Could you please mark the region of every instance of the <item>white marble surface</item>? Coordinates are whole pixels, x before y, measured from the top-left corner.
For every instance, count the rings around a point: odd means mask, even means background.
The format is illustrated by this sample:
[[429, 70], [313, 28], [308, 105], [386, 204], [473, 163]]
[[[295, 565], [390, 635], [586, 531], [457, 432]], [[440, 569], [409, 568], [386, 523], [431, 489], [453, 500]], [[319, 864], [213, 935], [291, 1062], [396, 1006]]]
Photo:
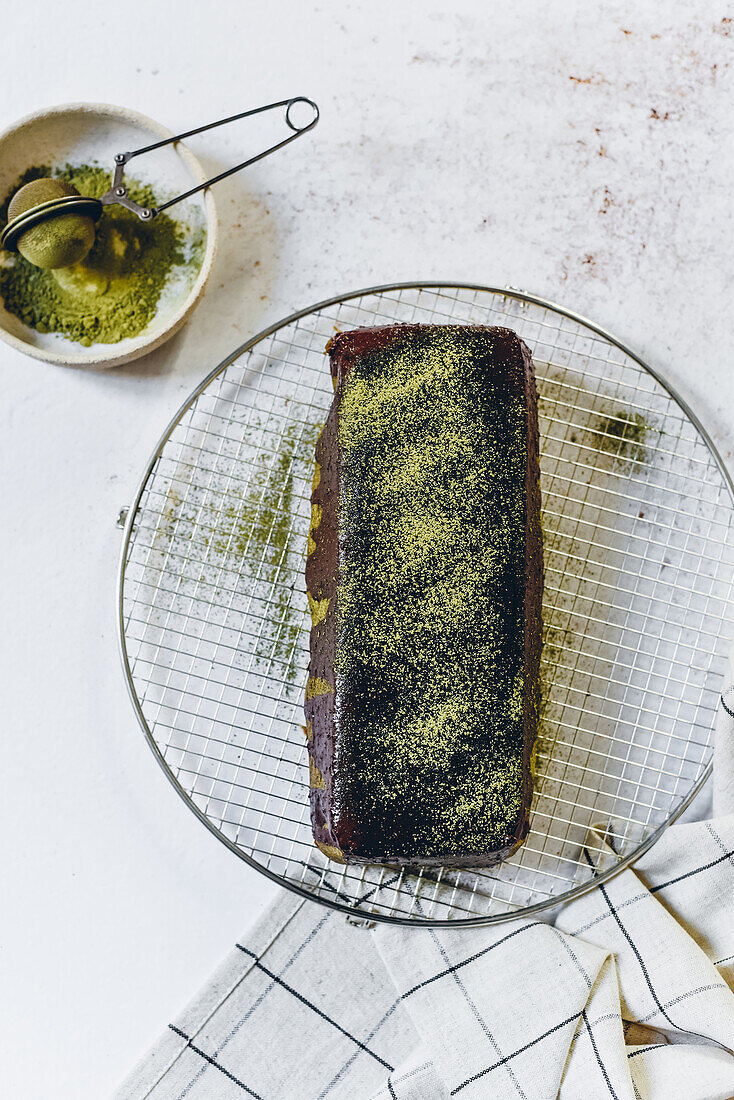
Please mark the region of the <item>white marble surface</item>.
[[[488, 4], [483, 0], [283, 2], [154, 3], [111, 15], [75, 1], [26, 0], [5, 11], [2, 124], [43, 105], [73, 100], [104, 100], [140, 109], [177, 130], [288, 94], [309, 94], [322, 106], [322, 122], [314, 134], [217, 189], [224, 240], [206, 298], [188, 327], [171, 344], [134, 366], [102, 374], [49, 368], [0, 346], [3, 492], [2, 557], [2, 795], [0, 799], [3, 881], [0, 933], [3, 1095], [26, 1097], [104, 1097], [272, 896], [274, 888], [212, 838], [171, 791], [145, 745], [126, 695], [116, 648], [114, 613], [119, 532], [114, 525], [163, 426], [191, 388], [233, 347], [277, 317], [334, 293], [384, 281], [439, 278], [519, 285], [567, 304], [614, 331], [662, 371], [692, 403], [727, 459], [734, 439], [732, 150], [730, 118], [734, 8], [705, 0]], [[255, 140], [243, 129], [197, 142], [211, 168], [228, 165]]]

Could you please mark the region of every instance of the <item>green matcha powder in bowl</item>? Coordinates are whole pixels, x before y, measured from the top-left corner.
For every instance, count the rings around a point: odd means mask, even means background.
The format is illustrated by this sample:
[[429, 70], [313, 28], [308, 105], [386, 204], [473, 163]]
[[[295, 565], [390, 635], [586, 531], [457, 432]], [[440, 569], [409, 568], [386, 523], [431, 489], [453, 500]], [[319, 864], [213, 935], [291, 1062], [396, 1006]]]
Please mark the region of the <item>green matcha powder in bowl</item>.
[[[181, 327], [201, 297], [212, 264], [216, 237], [216, 219], [212, 197], [207, 191], [145, 222], [119, 204], [106, 207], [97, 223], [93, 247], [83, 261], [69, 268], [40, 270], [19, 254], [0, 250], [0, 337], [35, 357], [66, 365], [111, 366], [127, 362], [157, 347]], [[0, 223], [5, 224], [8, 202], [19, 186], [33, 179], [50, 176], [70, 182], [82, 196], [98, 197], [109, 189], [114, 153], [145, 145], [170, 135], [167, 130], [142, 116], [119, 108], [79, 104], [39, 113], [21, 122], [0, 137]], [[155, 206], [203, 181], [203, 171], [189, 151], [179, 144], [130, 162], [124, 181], [132, 198], [142, 205]]]
[[[133, 212], [116, 205], [106, 208], [97, 223], [93, 247], [81, 263], [51, 271], [38, 268], [18, 253], [0, 269], [0, 293], [6, 309], [40, 333], [56, 332], [89, 348], [94, 343], [110, 344], [141, 335], [154, 318], [164, 289], [175, 268], [196, 269], [200, 264], [201, 240], [187, 241], [186, 232], [165, 212], [149, 222], [144, 222]], [[45, 166], [30, 169], [18, 183], [53, 175], [70, 183], [84, 196], [98, 198], [110, 188], [109, 171], [99, 166], [70, 166], [55, 172]], [[131, 197], [143, 206], [155, 206], [155, 198], [150, 187], [129, 180], [127, 187]], [[7, 221], [7, 198], [0, 208], [0, 220]]]

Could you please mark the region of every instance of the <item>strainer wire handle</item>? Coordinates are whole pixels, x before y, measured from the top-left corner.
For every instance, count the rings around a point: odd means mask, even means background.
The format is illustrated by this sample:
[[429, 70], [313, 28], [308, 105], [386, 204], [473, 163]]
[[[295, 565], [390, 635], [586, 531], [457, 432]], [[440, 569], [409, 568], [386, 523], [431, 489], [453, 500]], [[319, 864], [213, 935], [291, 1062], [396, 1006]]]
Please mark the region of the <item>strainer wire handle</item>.
[[[174, 204], [178, 203], [277, 151], [314, 127], [319, 119], [319, 109], [316, 103], [305, 97], [299, 96], [251, 109], [162, 140], [133, 151], [118, 153], [115, 157], [115, 168], [112, 186], [101, 202], [119, 202], [123, 199], [122, 205], [128, 206], [145, 219], [151, 218]], [[250, 158], [196, 186], [157, 207], [149, 209], [140, 207], [127, 197], [123, 181], [123, 175], [126, 164], [133, 158], [218, 127], [278, 108], [285, 108], [284, 121], [292, 132], [289, 136]], [[312, 109], [312, 117], [308, 123], [299, 126], [293, 119], [292, 112], [294, 107], [304, 104]]]

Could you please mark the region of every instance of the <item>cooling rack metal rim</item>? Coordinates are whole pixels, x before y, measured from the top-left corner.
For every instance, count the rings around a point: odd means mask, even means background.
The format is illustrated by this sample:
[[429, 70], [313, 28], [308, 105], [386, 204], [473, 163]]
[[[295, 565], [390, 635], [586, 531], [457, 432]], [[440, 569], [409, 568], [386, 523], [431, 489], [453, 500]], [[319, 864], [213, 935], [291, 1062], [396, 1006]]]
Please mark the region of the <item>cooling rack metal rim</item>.
[[117, 600], [117, 629], [118, 643], [127, 689], [140, 726], [158, 764], [168, 780], [188, 807], [213, 835], [243, 861], [273, 882], [301, 897], [342, 913], [376, 922], [409, 927], [476, 927], [502, 923], [553, 909], [598, 887], [631, 866], [655, 844], [665, 830], [683, 814], [711, 776], [713, 763], [708, 764], [685, 798], [657, 829], [626, 856], [601, 873], [553, 897], [515, 910], [482, 916], [451, 919], [393, 915], [364, 909], [328, 898], [307, 889], [267, 868], [240, 848], [215, 826], [184, 789], [167, 765], [143, 712], [136, 690], [128, 656], [124, 620], [124, 591], [128, 551], [141, 499], [157, 461], [176, 426], [211, 382], [241, 356], [269, 336], [307, 316], [354, 299], [403, 290], [467, 290], [514, 299], [550, 310], [583, 326], [617, 348], [653, 378], [679, 406], [698, 431], [722, 477], [734, 506], [734, 482], [715, 444], [689, 404], [668, 381], [628, 346], [608, 331], [584, 316], [553, 301], [509, 285], [501, 287], [479, 283], [441, 280], [422, 280], [376, 285], [328, 298], [291, 314], [260, 331], [235, 349], [218, 364], [187, 397], [172, 418], [156, 444], [132, 499], [124, 525], [118, 571]]

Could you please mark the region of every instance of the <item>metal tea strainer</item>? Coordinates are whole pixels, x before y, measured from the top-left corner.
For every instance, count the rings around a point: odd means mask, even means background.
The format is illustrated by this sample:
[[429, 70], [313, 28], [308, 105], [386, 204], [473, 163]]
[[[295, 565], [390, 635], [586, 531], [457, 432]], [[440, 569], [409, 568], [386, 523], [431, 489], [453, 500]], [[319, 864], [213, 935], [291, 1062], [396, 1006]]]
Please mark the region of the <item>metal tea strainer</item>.
[[[305, 97], [293, 97], [242, 112], [158, 141], [132, 151], [120, 152], [115, 155], [113, 176], [110, 188], [99, 198], [80, 195], [71, 187], [72, 193], [61, 194], [46, 201], [32, 204], [26, 209], [24, 203], [16, 216], [11, 216], [0, 234], [0, 247], [15, 251], [24, 235], [42, 223], [69, 214], [76, 214], [98, 220], [106, 206], [121, 205], [134, 213], [143, 221], [149, 221], [163, 211], [277, 151], [315, 127], [319, 119], [319, 109], [315, 103]], [[142, 206], [131, 197], [124, 182], [125, 169], [130, 160], [212, 129], [227, 125], [243, 119], [284, 108], [283, 120], [289, 132], [285, 137], [261, 152], [172, 198], [153, 207]], [[56, 263], [48, 265], [39, 262], [39, 266], [63, 266]]]
[[[154, 452], [126, 518], [120, 571], [119, 622], [122, 656], [131, 696], [147, 739], [167, 777], [199, 818], [239, 857], [290, 890], [361, 917], [405, 923], [458, 925], [503, 920], [550, 906], [584, 891], [636, 859], [689, 803], [711, 771], [713, 721], [734, 614], [732, 528], [734, 488], [719, 456], [693, 412], [657, 374], [615, 338], [572, 312], [521, 291], [459, 284], [423, 283], [379, 287], [341, 296], [294, 315], [254, 337], [213, 370], [177, 413]], [[309, 775], [302, 711], [309, 638], [304, 569], [314, 442], [333, 395], [323, 348], [335, 329], [400, 322], [503, 324], [517, 331], [533, 351], [539, 390], [545, 572], [543, 680], [544, 697], [530, 833], [515, 857], [491, 869], [410, 872], [329, 864], [312, 846], [308, 804]], [[595, 875], [581, 854], [585, 842], [600, 858], [604, 834], [614, 850]]]

